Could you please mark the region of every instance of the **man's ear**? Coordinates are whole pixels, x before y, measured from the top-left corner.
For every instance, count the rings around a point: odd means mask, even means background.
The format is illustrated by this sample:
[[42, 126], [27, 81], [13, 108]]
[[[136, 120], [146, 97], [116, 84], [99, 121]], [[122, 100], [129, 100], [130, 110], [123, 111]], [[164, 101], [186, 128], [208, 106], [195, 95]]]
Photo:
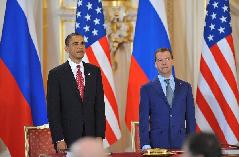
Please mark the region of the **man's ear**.
[[66, 45], [64, 49], [67, 53], [68, 51], [68, 47]]
[[155, 62], [155, 67], [157, 70], [157, 64]]

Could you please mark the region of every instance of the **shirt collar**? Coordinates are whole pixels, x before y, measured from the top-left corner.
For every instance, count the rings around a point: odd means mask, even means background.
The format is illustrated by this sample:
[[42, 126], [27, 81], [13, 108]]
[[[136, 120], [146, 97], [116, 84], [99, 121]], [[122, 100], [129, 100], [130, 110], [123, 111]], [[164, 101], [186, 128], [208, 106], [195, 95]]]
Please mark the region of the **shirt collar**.
[[167, 78], [159, 74], [158, 73], [158, 78], [160, 82], [164, 82], [165, 79], [169, 79], [169, 80], [174, 82], [174, 78], [172, 74], [171, 74], [169, 78]]
[[69, 58], [68, 59], [69, 63], [72, 68], [75, 69], [77, 68], [77, 65], [81, 65], [79, 66], [83, 68], [83, 62], [82, 61], [78, 64], [74, 62]]

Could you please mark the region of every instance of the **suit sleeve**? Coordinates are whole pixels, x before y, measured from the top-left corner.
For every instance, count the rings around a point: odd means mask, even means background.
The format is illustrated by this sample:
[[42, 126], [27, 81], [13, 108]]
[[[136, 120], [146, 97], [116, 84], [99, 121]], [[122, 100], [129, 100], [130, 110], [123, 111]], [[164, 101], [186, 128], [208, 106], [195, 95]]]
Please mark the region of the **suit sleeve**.
[[150, 103], [148, 94], [147, 89], [145, 86], [140, 88], [140, 96], [139, 113], [139, 124], [140, 140], [140, 144], [141, 148], [145, 145], [150, 145], [149, 130], [149, 125], [150, 107]]
[[104, 93], [103, 89], [101, 73], [100, 69], [98, 67], [97, 71], [96, 80], [97, 82], [96, 87], [96, 103], [95, 110], [96, 132], [96, 137], [100, 137], [105, 138], [105, 127], [106, 123], [105, 112]]
[[195, 108], [193, 96], [192, 92], [192, 88], [191, 85], [188, 85], [188, 89], [186, 101], [187, 101], [187, 105], [186, 118], [186, 130], [187, 134], [190, 134], [195, 132], [196, 125], [195, 114]]
[[61, 114], [60, 97], [60, 93], [59, 82], [56, 75], [56, 72], [50, 71], [48, 76], [47, 89], [47, 105], [48, 115], [49, 125], [51, 132], [53, 143], [55, 143], [60, 140], [64, 139], [62, 128], [61, 119]]

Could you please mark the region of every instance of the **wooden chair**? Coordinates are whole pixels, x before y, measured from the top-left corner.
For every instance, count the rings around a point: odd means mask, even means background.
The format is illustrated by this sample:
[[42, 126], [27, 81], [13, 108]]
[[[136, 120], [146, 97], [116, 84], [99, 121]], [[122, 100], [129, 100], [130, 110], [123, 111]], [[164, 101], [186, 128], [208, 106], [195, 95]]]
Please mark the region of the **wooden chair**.
[[28, 157], [33, 157], [46, 156], [49, 154], [55, 154], [57, 155], [53, 145], [52, 142], [50, 130], [48, 125], [44, 125], [42, 126], [35, 127], [33, 126], [26, 126], [24, 127], [25, 137], [25, 156]]
[[131, 137], [132, 141], [131, 139], [132, 145], [132, 150], [135, 152], [141, 152], [140, 145], [139, 129], [139, 122], [131, 122]]

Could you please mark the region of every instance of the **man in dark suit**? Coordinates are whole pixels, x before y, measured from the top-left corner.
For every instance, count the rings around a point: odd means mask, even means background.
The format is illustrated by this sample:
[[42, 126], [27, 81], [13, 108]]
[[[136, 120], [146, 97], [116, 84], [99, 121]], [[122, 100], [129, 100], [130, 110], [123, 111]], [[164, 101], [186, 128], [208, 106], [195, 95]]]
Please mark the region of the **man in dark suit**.
[[172, 75], [172, 70], [173, 58], [172, 54], [169, 50], [165, 48], [161, 48], [156, 51], [155, 56], [155, 66], [157, 69], [159, 74], [156, 79], [142, 86], [140, 93], [139, 123], [140, 137], [140, 142], [142, 150], [150, 148], [164, 148], [177, 149], [181, 148], [183, 142], [186, 135], [195, 132], [195, 127], [196, 123], [195, 118], [195, 111], [191, 85], [188, 83], [178, 79]]
[[99, 68], [91, 64], [83, 62], [82, 59], [85, 54], [85, 44], [82, 35], [76, 33], [72, 33], [65, 38], [65, 51], [69, 54], [69, 58], [66, 62], [50, 71], [48, 77], [47, 99], [49, 124], [53, 142], [57, 151], [60, 152], [64, 152], [75, 141], [80, 138], [85, 136], [96, 137], [101, 141], [105, 136], [105, 112], [104, 95], [102, 83], [101, 73]]

